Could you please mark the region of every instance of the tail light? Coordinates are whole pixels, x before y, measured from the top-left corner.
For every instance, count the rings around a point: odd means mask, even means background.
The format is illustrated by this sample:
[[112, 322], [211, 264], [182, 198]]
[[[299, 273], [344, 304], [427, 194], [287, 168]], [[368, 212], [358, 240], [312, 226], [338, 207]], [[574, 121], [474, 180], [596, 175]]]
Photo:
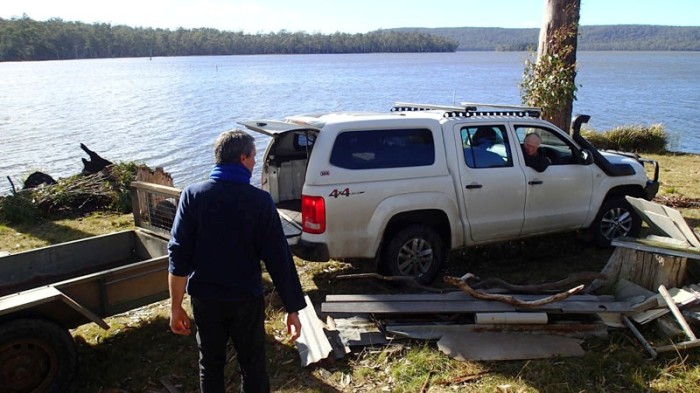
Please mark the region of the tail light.
[[325, 232], [326, 226], [325, 203], [323, 197], [302, 195], [302, 225], [303, 231], [312, 234], [320, 234]]

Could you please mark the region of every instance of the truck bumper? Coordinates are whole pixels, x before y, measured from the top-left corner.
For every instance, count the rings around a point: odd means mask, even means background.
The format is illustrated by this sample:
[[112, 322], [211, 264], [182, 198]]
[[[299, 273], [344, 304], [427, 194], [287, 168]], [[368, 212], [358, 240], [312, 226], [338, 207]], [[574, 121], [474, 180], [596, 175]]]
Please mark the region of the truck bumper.
[[291, 249], [294, 255], [298, 257], [307, 261], [316, 262], [326, 262], [330, 260], [328, 248], [325, 243], [318, 243], [310, 242], [300, 239]]
[[643, 165], [649, 164], [653, 166], [653, 176], [651, 180], [648, 180], [644, 190], [645, 195], [644, 196], [646, 200], [651, 200], [655, 197], [658, 192], [659, 188], [659, 181], [658, 183], [659, 175], [659, 165], [657, 161], [653, 160], [640, 158], [639, 161]]
[[653, 181], [649, 180], [651, 181], [647, 181], [647, 185], [644, 189], [645, 197], [645, 199], [650, 201], [655, 197], [658, 192], [659, 188], [659, 182], [657, 181]]

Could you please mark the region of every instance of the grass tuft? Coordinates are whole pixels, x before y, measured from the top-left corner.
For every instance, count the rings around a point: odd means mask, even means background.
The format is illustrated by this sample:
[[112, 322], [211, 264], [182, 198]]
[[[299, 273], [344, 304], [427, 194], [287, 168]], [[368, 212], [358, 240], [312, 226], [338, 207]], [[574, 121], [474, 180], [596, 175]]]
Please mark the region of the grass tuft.
[[595, 147], [602, 150], [613, 150], [640, 153], [661, 154], [665, 153], [668, 140], [668, 136], [662, 124], [655, 124], [649, 126], [635, 125], [623, 126], [614, 128], [608, 131], [600, 132], [590, 129], [582, 130], [581, 134]]

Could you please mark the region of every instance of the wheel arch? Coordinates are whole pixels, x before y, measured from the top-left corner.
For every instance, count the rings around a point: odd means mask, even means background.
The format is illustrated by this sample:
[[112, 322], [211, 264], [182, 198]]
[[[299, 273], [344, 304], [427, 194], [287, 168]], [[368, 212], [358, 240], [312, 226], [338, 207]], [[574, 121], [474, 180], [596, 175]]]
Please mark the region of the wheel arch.
[[590, 228], [595, 222], [600, 213], [600, 210], [606, 202], [614, 198], [623, 198], [628, 195], [633, 197], [642, 198], [645, 196], [643, 187], [633, 184], [629, 184], [625, 185], [620, 185], [613, 187], [607, 191], [607, 193], [595, 203], [595, 209], [591, 209], [588, 218], [586, 226], [583, 228]]
[[606, 201], [612, 198], [619, 197], [623, 197], [627, 195], [640, 198], [644, 196], [644, 190], [642, 186], [636, 185], [621, 185], [612, 188], [608, 191], [604, 199]]
[[454, 200], [444, 193], [430, 192], [432, 193], [418, 193], [399, 195], [383, 200], [376, 208], [367, 226], [367, 231], [378, 235], [372, 247], [376, 258], [380, 256], [386, 239], [390, 238], [401, 228], [413, 223], [428, 225], [436, 230], [444, 243], [446, 250], [459, 245], [464, 239], [459, 210]]
[[383, 234], [381, 245], [379, 249], [380, 255], [382, 249], [388, 240], [392, 238], [398, 232], [404, 228], [414, 224], [426, 225], [434, 229], [438, 234], [443, 243], [445, 250], [451, 249], [451, 232], [449, 220], [445, 212], [438, 209], [425, 209], [421, 210], [407, 211], [396, 214], [389, 220]]

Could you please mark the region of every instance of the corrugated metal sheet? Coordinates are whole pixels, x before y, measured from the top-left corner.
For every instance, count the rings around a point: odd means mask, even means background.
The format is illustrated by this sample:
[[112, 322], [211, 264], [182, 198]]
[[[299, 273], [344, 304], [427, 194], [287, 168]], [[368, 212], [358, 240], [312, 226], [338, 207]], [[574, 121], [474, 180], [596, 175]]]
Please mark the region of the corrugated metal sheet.
[[295, 343], [301, 359], [301, 366], [305, 367], [328, 357], [332, 350], [331, 344], [325, 334], [322, 322], [318, 317], [312, 304], [308, 296], [305, 295], [306, 307], [299, 311], [300, 322], [302, 323], [301, 335]]

